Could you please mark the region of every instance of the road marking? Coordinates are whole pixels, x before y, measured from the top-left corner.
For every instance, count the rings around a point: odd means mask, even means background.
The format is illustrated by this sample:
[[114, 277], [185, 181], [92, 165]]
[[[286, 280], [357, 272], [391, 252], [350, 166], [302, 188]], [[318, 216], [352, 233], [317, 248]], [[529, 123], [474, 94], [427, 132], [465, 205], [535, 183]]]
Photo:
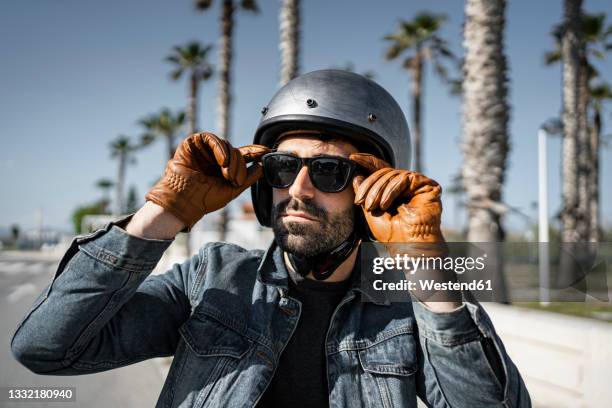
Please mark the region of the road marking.
[[3, 273], [9, 275], [14, 275], [22, 273], [27, 264], [26, 262], [9, 262], [3, 261], [5, 262], [0, 262], [0, 273]]
[[15, 275], [22, 274], [36, 275], [53, 268], [55, 264], [54, 262], [40, 261], [27, 262], [21, 261], [0, 261], [0, 274], [10, 275], [11, 276]]
[[10, 303], [14, 303], [25, 296], [38, 293], [35, 285], [31, 283], [26, 283], [16, 286], [7, 297], [7, 301]]
[[37, 262], [29, 265], [25, 268], [24, 267], [24, 272], [29, 274], [31, 275], [35, 275], [40, 273], [46, 270], [48, 270], [49, 266], [49, 264], [44, 262]]

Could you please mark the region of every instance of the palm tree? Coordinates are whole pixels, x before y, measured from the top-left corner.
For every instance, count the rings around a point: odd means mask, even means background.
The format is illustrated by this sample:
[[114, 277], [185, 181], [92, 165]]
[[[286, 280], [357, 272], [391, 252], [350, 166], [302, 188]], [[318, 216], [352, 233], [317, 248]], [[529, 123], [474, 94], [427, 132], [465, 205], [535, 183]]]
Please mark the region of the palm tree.
[[[607, 41], [612, 32], [612, 27], [606, 28], [604, 13], [593, 14], [582, 12], [580, 18], [580, 34], [578, 94], [577, 120], [578, 124], [578, 136], [576, 142], [576, 164], [563, 160], [563, 166], [576, 166], [577, 199], [575, 204], [564, 203], [564, 208], [569, 209], [574, 205], [576, 210], [565, 215], [568, 217], [574, 214], [575, 238], [585, 241], [590, 238], [590, 230], [599, 230], [598, 221], [591, 219], [591, 175], [593, 159], [599, 153], [592, 150], [590, 126], [588, 122], [591, 99], [589, 83], [600, 74], [591, 62], [595, 59], [603, 59], [605, 55], [612, 47]], [[565, 21], [554, 27], [552, 34], [556, 41], [555, 50], [545, 53], [545, 61], [548, 66], [563, 61], [563, 40], [567, 23]], [[591, 226], [594, 221], [596, 225]]]
[[16, 248], [18, 246], [18, 242], [21, 234], [21, 229], [19, 225], [17, 224], [12, 224], [10, 228], [12, 245]]
[[[231, 82], [231, 71], [233, 55], [233, 32], [235, 23], [234, 18], [234, 13], [237, 8], [255, 13], [259, 11], [256, 0], [242, 0], [238, 2], [234, 0], [221, 0], [221, 32], [219, 50], [219, 83], [218, 120], [218, 133], [220, 137], [230, 141], [231, 134], [229, 130], [230, 120], [231, 96], [230, 88]], [[221, 211], [219, 224], [220, 240], [224, 240], [226, 235], [228, 216], [226, 206]], [[196, 10], [203, 11], [210, 9], [214, 0], [194, 0]]]
[[135, 185], [131, 185], [128, 191], [126, 206], [126, 210], [127, 214], [136, 212], [138, 210], [139, 202], [139, 197], [137, 189]]
[[598, 243], [601, 235], [600, 223], [600, 219], [599, 168], [599, 161], [601, 138], [601, 133], [603, 126], [602, 111], [604, 102], [612, 99], [612, 89], [608, 83], [602, 83], [590, 88], [590, 98], [592, 99], [593, 115], [593, 121], [590, 129], [591, 167], [589, 174], [589, 210], [590, 216], [589, 241]]
[[[464, 43], [466, 51], [464, 66], [463, 90], [463, 140], [462, 147], [464, 158], [461, 176], [467, 197], [468, 216], [467, 237], [468, 242], [498, 242], [506, 239], [501, 217], [506, 207], [503, 203], [502, 192], [505, 179], [508, 152], [510, 147], [508, 130], [509, 114], [507, 76], [507, 60], [504, 52], [505, 0], [466, 0], [465, 12]], [[489, 258], [495, 268], [495, 293], [500, 296], [495, 300], [506, 301], [506, 290], [503, 275], [503, 264], [498, 253]]]
[[104, 178], [100, 179], [96, 182], [96, 187], [100, 189], [102, 191], [103, 195], [103, 202], [107, 204], [106, 205], [107, 207], [110, 203], [110, 189], [114, 186], [114, 182], [110, 179]]
[[422, 101], [423, 95], [425, 66], [427, 62], [432, 63], [436, 73], [444, 80], [450, 82], [447, 68], [443, 65], [443, 60], [456, 62], [456, 58], [450, 50], [446, 41], [438, 35], [440, 28], [446, 20], [446, 16], [425, 12], [421, 12], [410, 21], [400, 21], [398, 30], [393, 34], [383, 37], [392, 43], [386, 53], [386, 60], [396, 59], [408, 49], [413, 52], [403, 60], [403, 67], [409, 71], [411, 76], [411, 86], [410, 90], [412, 103], [412, 132], [415, 160], [414, 169], [418, 172], [422, 171]]
[[[608, 42], [612, 34], [612, 25], [606, 26], [606, 13], [593, 14], [583, 13], [582, 18], [583, 51], [581, 61], [581, 92], [582, 98], [581, 105], [582, 111], [581, 116], [583, 126], [581, 130], [582, 157], [579, 161], [582, 167], [579, 177], [580, 200], [579, 207], [580, 213], [584, 219], [581, 230], [581, 238], [586, 241], [598, 242], [600, 233], [599, 200], [599, 156], [601, 128], [601, 116], [602, 102], [610, 97], [610, 86], [602, 81], [597, 86], [589, 87], [590, 82], [599, 76], [599, 72], [590, 61], [597, 59], [603, 59], [606, 53], [612, 50], [612, 43]], [[591, 109], [593, 113], [593, 124], [588, 124], [588, 113]]]
[[280, 85], [282, 86], [298, 75], [299, 69], [299, 51], [300, 9], [300, 0], [281, 0], [281, 8], [279, 16], [280, 40], [279, 46], [281, 54], [281, 68]]
[[[222, 0], [221, 23], [221, 33], [219, 51], [219, 79], [220, 87], [218, 109], [218, 132], [220, 137], [228, 139], [230, 134], [229, 130], [230, 118], [231, 95], [230, 91], [231, 79], [231, 71], [233, 56], [233, 32], [235, 23], [234, 18], [234, 11], [239, 7], [244, 10], [256, 13], [259, 9], [255, 0], [242, 0], [239, 4], [234, 0]], [[195, 8], [199, 11], [204, 11], [211, 8], [213, 0], [195, 0]]]
[[156, 140], [162, 138], [166, 140], [168, 157], [170, 160], [174, 155], [176, 144], [176, 138], [178, 133], [184, 125], [185, 119], [185, 114], [182, 110], [173, 114], [168, 108], [164, 108], [157, 114], [152, 114], [138, 121], [144, 127], [145, 132], [141, 137], [141, 146], [146, 147]]
[[138, 146], [133, 144], [127, 136], [121, 135], [110, 143], [111, 157], [118, 159], [118, 170], [116, 184], [116, 205], [115, 214], [117, 215], [121, 214], [125, 211], [124, 192], [124, 188], [126, 168], [128, 164], [135, 163], [135, 159], [133, 156], [134, 151], [137, 150]]
[[170, 75], [171, 79], [179, 80], [186, 71], [189, 76], [189, 102], [187, 108], [187, 118], [189, 126], [188, 135], [197, 132], [198, 93], [200, 82], [209, 80], [213, 74], [213, 69], [207, 59], [212, 45], [203, 46], [195, 40], [182, 47], [178, 46], [173, 47], [172, 53], [165, 60], [174, 64], [174, 68]]
[[561, 239], [565, 244], [560, 254], [560, 264], [559, 273], [556, 280], [559, 287], [568, 288], [580, 279], [578, 271], [573, 267], [573, 256], [576, 252], [575, 243], [580, 240], [579, 229], [578, 197], [578, 161], [579, 157], [578, 153], [580, 138], [580, 94], [582, 54], [583, 44], [582, 40], [581, 13], [582, 0], [564, 0], [564, 17], [561, 36], [561, 58], [563, 66], [562, 84], [563, 90], [563, 98], [562, 121], [563, 125], [562, 166], [562, 189], [563, 207], [561, 213], [561, 220], [562, 224]]

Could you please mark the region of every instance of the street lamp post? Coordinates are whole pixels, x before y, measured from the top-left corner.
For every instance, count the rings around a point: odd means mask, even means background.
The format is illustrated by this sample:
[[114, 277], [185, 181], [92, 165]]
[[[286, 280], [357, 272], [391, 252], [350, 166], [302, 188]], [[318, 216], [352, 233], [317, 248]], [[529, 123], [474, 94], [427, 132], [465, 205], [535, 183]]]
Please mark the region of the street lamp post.
[[550, 286], [549, 235], [548, 212], [548, 196], [547, 173], [547, 161], [546, 138], [548, 134], [543, 126], [538, 132], [538, 190], [539, 200], [538, 211], [539, 215], [538, 248], [539, 272], [539, 296], [541, 305], [548, 305], [550, 302], [550, 295], [549, 290]]
[[538, 132], [538, 187], [539, 203], [538, 207], [539, 219], [538, 245], [539, 261], [539, 292], [540, 304], [545, 306], [550, 304], [550, 251], [549, 234], [548, 201], [547, 164], [547, 150], [546, 148], [547, 136], [553, 135], [562, 134], [563, 130], [563, 123], [558, 119], [554, 118], [543, 123]]

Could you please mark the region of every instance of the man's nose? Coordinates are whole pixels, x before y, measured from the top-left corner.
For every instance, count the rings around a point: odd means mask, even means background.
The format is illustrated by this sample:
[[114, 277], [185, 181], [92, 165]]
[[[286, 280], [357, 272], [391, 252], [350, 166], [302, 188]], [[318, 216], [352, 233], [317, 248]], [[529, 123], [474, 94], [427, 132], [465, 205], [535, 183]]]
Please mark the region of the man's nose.
[[309, 176], [307, 167], [303, 166], [300, 170], [293, 183], [289, 189], [289, 195], [293, 197], [301, 199], [302, 201], [305, 199], [312, 199], [315, 193], [315, 188], [312, 183]]

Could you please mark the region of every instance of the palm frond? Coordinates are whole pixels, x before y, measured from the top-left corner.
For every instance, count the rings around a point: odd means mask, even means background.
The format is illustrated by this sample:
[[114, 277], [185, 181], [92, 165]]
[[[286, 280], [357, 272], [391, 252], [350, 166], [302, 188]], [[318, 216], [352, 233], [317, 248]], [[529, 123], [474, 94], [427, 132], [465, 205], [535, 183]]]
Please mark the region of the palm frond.
[[156, 137], [157, 136], [153, 133], [147, 132], [148, 133], [143, 133], [140, 138], [140, 145], [141, 147], [145, 147], [150, 145], [155, 141]]
[[448, 81], [450, 81], [448, 70], [445, 66], [436, 59], [433, 59], [433, 65], [434, 69], [437, 74], [443, 81], [448, 83]]
[[551, 65], [557, 63], [561, 61], [561, 53], [560, 49], [555, 49], [557, 50], [546, 52], [544, 55], [544, 63], [547, 65]]
[[107, 189], [113, 187], [115, 183], [114, 182], [113, 180], [104, 178], [96, 181], [96, 187], [103, 189]]
[[131, 143], [130, 138], [124, 135], [120, 135], [112, 141], [109, 146], [111, 150], [111, 157], [117, 157], [122, 155], [126, 155], [134, 149], [134, 147]]
[[581, 20], [581, 28], [584, 39], [587, 43], [591, 42], [592, 43], [596, 42], [600, 40], [604, 34], [605, 20], [606, 16], [605, 13], [600, 13], [592, 14], [583, 12]]
[[211, 7], [213, 0], [195, 0], [194, 3], [195, 8], [199, 11], [203, 11], [208, 9]]
[[596, 58], [601, 60], [605, 59], [605, 54], [603, 51], [596, 49], [591, 48], [586, 52], [590, 55]]
[[612, 100], [612, 88], [609, 83], [603, 82], [589, 88], [589, 92], [591, 97], [592, 98], [599, 101], [608, 100]]
[[389, 47], [385, 55], [385, 59], [390, 60], [392, 60], [398, 57], [405, 48], [402, 47], [397, 44], [394, 44], [390, 47]]
[[207, 65], [201, 69], [198, 74], [198, 79], [205, 81], [209, 80], [214, 74], [214, 70], [212, 66], [208, 65]]
[[175, 64], [175, 69], [170, 72], [170, 78], [174, 80], [179, 80], [186, 70], [190, 71], [192, 76], [200, 80], [208, 80], [212, 75], [212, 67], [207, 59], [208, 55], [213, 47], [212, 45], [202, 45], [196, 40], [187, 43], [183, 46], [177, 46], [173, 47], [173, 54], [167, 57], [166, 61], [171, 62]]
[[176, 80], [180, 79], [183, 73], [183, 69], [182, 68], [178, 68], [176, 69], [170, 73], [170, 77], [172, 80]]
[[458, 96], [462, 94], [463, 92], [463, 80], [460, 78], [453, 78], [455, 79], [451, 79], [448, 81], [450, 89], [450, 94], [453, 96]]
[[242, 0], [240, 5], [241, 9], [253, 12], [254, 13], [259, 13], [259, 8], [257, 3], [256, 0]]
[[402, 66], [406, 69], [411, 69], [413, 68], [415, 63], [416, 57], [412, 56], [414, 57], [407, 57], [403, 62]]

